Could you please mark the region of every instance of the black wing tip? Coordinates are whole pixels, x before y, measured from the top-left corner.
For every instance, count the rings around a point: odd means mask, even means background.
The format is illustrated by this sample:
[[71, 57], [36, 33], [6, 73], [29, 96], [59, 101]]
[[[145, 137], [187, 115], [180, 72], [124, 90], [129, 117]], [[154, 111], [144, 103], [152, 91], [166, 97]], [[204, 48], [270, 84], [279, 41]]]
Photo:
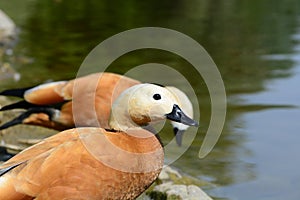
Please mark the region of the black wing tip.
[[0, 177], [12, 170], [20, 165], [24, 163], [25, 162], [22, 162], [15, 164], [11, 166], [1, 169], [0, 170]]
[[20, 108], [23, 109], [27, 109], [33, 107], [35, 107], [35, 105], [27, 102], [28, 101], [23, 100], [21, 101], [17, 101], [19, 102], [14, 103], [4, 106], [0, 109], [0, 111], [4, 111], [9, 110]]
[[10, 121], [6, 123], [1, 126], [0, 125], [0, 130], [2, 130], [11, 127], [15, 125], [22, 124], [25, 119], [28, 118], [31, 114], [36, 113], [44, 113], [48, 115], [50, 120], [52, 120], [54, 113], [55, 115], [55, 110], [54, 108], [46, 107], [33, 107], [31, 108], [30, 108], [26, 111], [21, 114], [17, 117]]
[[0, 146], [0, 161], [4, 161], [4, 162], [8, 160], [14, 156], [14, 154], [8, 153], [6, 148], [2, 146]]
[[11, 96], [23, 98], [24, 96], [24, 94], [27, 90], [33, 88], [31, 87], [26, 87], [28, 88], [23, 88], [11, 89], [5, 90], [1, 92], [0, 91], [0, 95], [5, 96]]
[[25, 117], [22, 115], [25, 113], [22, 114], [19, 116], [10, 121], [7, 122], [0, 126], [0, 130], [3, 130], [16, 125], [21, 124], [22, 124], [24, 119], [28, 117], [27, 116]]

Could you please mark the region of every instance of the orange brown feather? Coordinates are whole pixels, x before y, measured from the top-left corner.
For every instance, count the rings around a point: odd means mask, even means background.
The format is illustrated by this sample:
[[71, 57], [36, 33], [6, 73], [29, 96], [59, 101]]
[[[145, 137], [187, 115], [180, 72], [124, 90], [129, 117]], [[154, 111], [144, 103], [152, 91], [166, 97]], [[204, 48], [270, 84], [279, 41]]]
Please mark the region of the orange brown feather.
[[[27, 199], [33, 198], [42, 199], [61, 199], [65, 198], [72, 199], [133, 199], [148, 187], [157, 177], [163, 165], [163, 150], [157, 139], [153, 134], [143, 130], [129, 134], [118, 132], [109, 132], [99, 128], [82, 128], [67, 130], [51, 137], [38, 144], [33, 146], [17, 155], [6, 163], [0, 167], [0, 169], [22, 162], [24, 163], [3, 175], [0, 179], [0, 199], [6, 199], [10, 195], [12, 200], [20, 200], [24, 194]], [[149, 165], [154, 165], [152, 171], [140, 169], [140, 172], [134, 173], [118, 170], [108, 166], [99, 160], [110, 156], [116, 162], [123, 162], [135, 169], [141, 167]], [[121, 153], [115, 154], [108, 149], [104, 149], [104, 146], [113, 145], [127, 152], [146, 154], [150, 154], [151, 156], [142, 157], [138, 162], [131, 162]], [[87, 149], [87, 144], [91, 149], [95, 143], [104, 141], [108, 142], [108, 145], [100, 145], [97, 147], [101, 157], [102, 158], [98, 158]], [[108, 140], [95, 141], [98, 135], [104, 136]], [[93, 140], [86, 139], [82, 140], [81, 138], [92, 138]], [[140, 137], [135, 137], [137, 133]], [[89, 142], [93, 143], [90, 147]], [[150, 153], [156, 152], [156, 154]]]
[[[120, 75], [112, 73], [96, 73], [68, 81], [62, 81], [44, 84], [30, 89], [24, 92], [24, 98], [26, 102], [34, 106], [47, 107], [51, 108], [54, 104], [55, 108], [60, 111], [58, 116], [53, 117], [53, 118], [48, 115], [38, 112], [36, 113], [28, 119], [23, 120], [19, 123], [42, 126], [58, 130], [63, 130], [75, 127], [75, 120], [77, 127], [85, 127], [89, 126], [98, 127], [109, 128], [108, 123], [108, 118], [109, 120], [111, 106], [115, 99], [126, 89], [132, 86], [140, 83], [139, 81]], [[56, 104], [63, 104], [58, 108], [56, 108]]]

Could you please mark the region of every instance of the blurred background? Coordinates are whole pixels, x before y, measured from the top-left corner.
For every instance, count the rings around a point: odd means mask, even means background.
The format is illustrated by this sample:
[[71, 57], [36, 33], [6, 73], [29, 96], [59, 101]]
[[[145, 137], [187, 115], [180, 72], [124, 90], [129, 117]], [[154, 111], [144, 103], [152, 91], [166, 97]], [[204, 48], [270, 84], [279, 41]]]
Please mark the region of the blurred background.
[[[11, 0], [0, 0], [0, 8], [15, 22], [18, 34], [10, 37], [9, 42], [0, 42], [0, 90], [11, 88], [26, 87], [49, 81], [70, 79], [74, 78], [80, 65], [88, 53], [98, 44], [112, 35], [133, 28], [149, 26], [165, 27], [179, 31], [198, 41], [208, 52], [218, 67], [225, 83], [228, 105], [226, 123], [220, 139], [211, 153], [203, 159], [198, 159], [198, 152], [209, 124], [210, 116], [210, 98], [205, 84], [201, 78], [187, 71], [191, 66], [183, 59], [171, 53], [157, 50], [140, 50], [126, 54], [118, 59], [110, 66], [109, 71], [124, 73], [133, 66], [151, 62], [162, 63], [182, 72], [195, 90], [200, 106], [201, 117], [199, 130], [196, 138], [188, 150], [173, 165], [183, 172], [208, 183], [202, 187], [208, 194], [216, 199], [237, 200], [267, 199], [278, 200], [286, 199], [295, 200], [300, 199], [300, 159], [299, 155], [300, 149], [300, 108], [300, 0], [284, 0], [280, 1], [266, 0], [197, 0], [183, 1], [175, 0], [169, 1], [109, 0], [83, 0], [79, 1], [63, 0], [29, 0], [25, 1]], [[168, 142], [173, 137], [171, 133], [163, 136], [164, 142]]]

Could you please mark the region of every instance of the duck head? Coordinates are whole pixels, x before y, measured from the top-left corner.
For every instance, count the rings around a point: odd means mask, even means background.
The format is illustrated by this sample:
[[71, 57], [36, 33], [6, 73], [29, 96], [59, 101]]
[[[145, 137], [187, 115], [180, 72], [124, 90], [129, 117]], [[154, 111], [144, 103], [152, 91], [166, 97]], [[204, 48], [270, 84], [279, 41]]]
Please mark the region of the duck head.
[[179, 106], [179, 102], [176, 96], [172, 94], [169, 90], [163, 87], [157, 85], [151, 84], [140, 84], [132, 87], [124, 91], [113, 104], [112, 109], [110, 120], [110, 125], [112, 129], [118, 130], [125, 131], [130, 128], [139, 127], [144, 126], [151, 122], [158, 122], [162, 120], [168, 119], [172, 121], [184, 124], [190, 126], [198, 126], [198, 123], [189, 117], [183, 112]]

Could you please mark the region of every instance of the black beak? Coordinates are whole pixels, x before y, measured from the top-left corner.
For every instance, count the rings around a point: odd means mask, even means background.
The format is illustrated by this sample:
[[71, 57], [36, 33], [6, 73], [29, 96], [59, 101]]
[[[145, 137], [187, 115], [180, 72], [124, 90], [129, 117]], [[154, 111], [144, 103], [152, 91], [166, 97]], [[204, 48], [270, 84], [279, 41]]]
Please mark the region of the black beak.
[[198, 127], [199, 126], [198, 122], [197, 122], [190, 118], [185, 114], [184, 113], [179, 107], [178, 105], [174, 104], [173, 107], [173, 109], [171, 113], [167, 114], [166, 113], [166, 118], [170, 120], [184, 124], [190, 126], [194, 126]]
[[183, 135], [185, 131], [186, 130], [179, 130], [178, 128], [174, 128], [173, 130], [175, 135], [177, 145], [180, 147], [182, 145], [182, 141]]

